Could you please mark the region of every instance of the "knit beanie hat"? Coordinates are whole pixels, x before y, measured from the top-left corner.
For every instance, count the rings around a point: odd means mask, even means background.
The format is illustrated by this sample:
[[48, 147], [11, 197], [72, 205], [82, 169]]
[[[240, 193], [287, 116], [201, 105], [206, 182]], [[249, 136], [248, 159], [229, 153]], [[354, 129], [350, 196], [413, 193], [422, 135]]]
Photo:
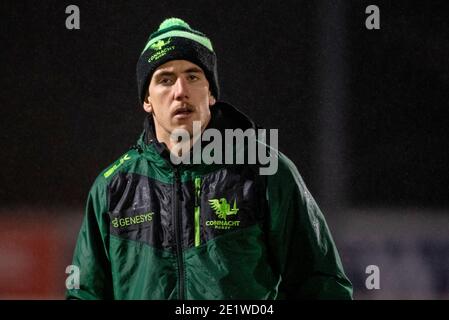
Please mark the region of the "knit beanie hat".
[[149, 39], [138, 60], [136, 69], [139, 98], [141, 103], [144, 101], [152, 75], [159, 66], [171, 60], [187, 60], [197, 65], [202, 68], [209, 83], [210, 90], [213, 96], [218, 100], [219, 91], [216, 56], [210, 40], [202, 33], [193, 29], [185, 22], [178, 18], [169, 18], [162, 22], [158, 30], [150, 35]]

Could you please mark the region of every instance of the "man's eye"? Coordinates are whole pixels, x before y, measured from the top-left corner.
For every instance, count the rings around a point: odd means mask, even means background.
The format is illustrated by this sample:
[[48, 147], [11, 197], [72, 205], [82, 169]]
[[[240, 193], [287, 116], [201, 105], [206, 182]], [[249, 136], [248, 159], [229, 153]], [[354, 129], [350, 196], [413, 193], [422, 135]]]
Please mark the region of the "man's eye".
[[189, 80], [193, 81], [199, 79], [199, 77], [193, 74], [191, 74], [188, 76]]
[[172, 84], [172, 80], [169, 78], [164, 78], [160, 79], [159, 83], [164, 85], [168, 85]]

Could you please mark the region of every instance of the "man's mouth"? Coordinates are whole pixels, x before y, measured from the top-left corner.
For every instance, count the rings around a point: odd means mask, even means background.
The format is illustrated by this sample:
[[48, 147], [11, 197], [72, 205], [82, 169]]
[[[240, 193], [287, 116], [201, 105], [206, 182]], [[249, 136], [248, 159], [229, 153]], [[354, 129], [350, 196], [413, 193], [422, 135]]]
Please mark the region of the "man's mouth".
[[189, 117], [193, 112], [193, 108], [192, 108], [188, 106], [184, 107], [181, 107], [177, 109], [173, 112], [173, 117], [177, 119], [183, 119]]

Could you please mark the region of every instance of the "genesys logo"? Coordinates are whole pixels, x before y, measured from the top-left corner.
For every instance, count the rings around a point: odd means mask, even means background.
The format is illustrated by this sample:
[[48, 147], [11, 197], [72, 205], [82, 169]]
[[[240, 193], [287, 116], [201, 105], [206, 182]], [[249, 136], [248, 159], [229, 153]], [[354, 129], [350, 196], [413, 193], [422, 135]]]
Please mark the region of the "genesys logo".
[[126, 227], [128, 226], [141, 224], [145, 222], [151, 222], [152, 220], [153, 212], [149, 212], [144, 214], [136, 215], [131, 217], [115, 218], [111, 221], [113, 227], [115, 228], [119, 228]]
[[217, 216], [220, 220], [212, 220], [206, 221], [206, 226], [211, 227], [217, 229], [229, 229], [237, 227], [240, 225], [240, 220], [228, 220], [229, 217], [237, 214], [239, 210], [237, 207], [236, 200], [234, 200], [233, 207], [229, 204], [225, 198], [218, 199], [213, 199], [209, 200], [209, 204], [214, 211]]

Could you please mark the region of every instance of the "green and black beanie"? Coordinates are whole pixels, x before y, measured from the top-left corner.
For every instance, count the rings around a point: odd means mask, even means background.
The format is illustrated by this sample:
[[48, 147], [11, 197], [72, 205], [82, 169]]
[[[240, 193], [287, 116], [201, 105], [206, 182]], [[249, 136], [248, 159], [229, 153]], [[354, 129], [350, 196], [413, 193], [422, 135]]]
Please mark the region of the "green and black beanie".
[[197, 65], [202, 68], [209, 83], [210, 90], [213, 96], [218, 100], [219, 90], [217, 68], [217, 59], [210, 40], [202, 33], [191, 28], [187, 23], [180, 19], [176, 18], [169, 18], [162, 22], [158, 30], [150, 35], [149, 39], [138, 60], [136, 69], [139, 97], [141, 103], [143, 103], [152, 75], [159, 66], [171, 60], [187, 60]]

